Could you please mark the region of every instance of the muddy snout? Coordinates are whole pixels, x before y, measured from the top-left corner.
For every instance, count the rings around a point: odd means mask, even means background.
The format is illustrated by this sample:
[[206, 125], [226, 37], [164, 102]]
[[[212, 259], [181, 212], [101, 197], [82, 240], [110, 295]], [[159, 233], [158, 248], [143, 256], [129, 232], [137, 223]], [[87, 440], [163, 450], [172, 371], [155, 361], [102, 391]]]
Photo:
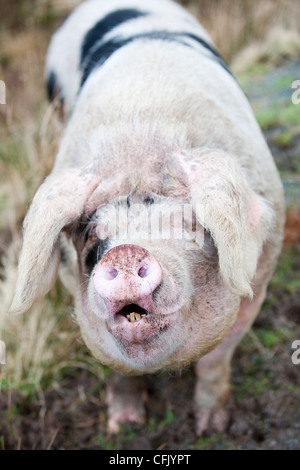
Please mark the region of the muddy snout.
[[127, 305], [134, 304], [148, 311], [152, 309], [153, 301], [153, 293], [160, 284], [162, 280], [162, 269], [159, 263], [153, 255], [141, 246], [128, 244], [116, 246], [107, 252], [107, 253], [98, 264], [93, 274], [93, 282], [96, 291], [103, 300], [110, 314], [114, 315], [121, 309]]

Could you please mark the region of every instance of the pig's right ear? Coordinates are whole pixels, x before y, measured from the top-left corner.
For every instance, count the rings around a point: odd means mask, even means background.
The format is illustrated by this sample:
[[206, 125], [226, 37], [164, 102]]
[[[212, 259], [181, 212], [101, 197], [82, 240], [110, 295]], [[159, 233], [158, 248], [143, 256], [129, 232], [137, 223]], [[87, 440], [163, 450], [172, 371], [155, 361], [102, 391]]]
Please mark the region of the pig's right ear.
[[29, 309], [35, 300], [42, 297], [49, 291], [56, 280], [60, 257], [59, 234], [64, 227], [79, 218], [82, 214], [88, 197], [95, 187], [94, 176], [77, 170], [68, 170], [63, 173], [50, 175], [40, 187], [35, 196], [24, 222], [24, 234], [23, 245], [19, 261], [17, 281], [13, 301], [9, 311], [16, 314], [23, 313]]
[[249, 183], [246, 173], [232, 156], [219, 150], [203, 150], [192, 157], [188, 155], [178, 155], [181, 165], [186, 174], [191, 194], [192, 205], [196, 211], [197, 220], [210, 232], [218, 251], [220, 273], [225, 283], [231, 291], [242, 297], [253, 297], [251, 283], [255, 275], [259, 257], [262, 251], [263, 245], [272, 230], [274, 217], [274, 212], [266, 200], [254, 192]]

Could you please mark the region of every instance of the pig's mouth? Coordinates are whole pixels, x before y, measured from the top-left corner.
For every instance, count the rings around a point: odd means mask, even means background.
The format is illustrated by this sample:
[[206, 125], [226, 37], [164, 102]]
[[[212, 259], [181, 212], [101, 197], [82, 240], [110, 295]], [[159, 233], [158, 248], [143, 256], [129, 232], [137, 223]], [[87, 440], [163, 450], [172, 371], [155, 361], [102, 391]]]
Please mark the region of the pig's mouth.
[[170, 319], [158, 314], [157, 312], [150, 311], [137, 304], [131, 303], [126, 305], [125, 305], [111, 316], [111, 320], [107, 324], [108, 331], [118, 340], [118, 344], [122, 346], [123, 351], [129, 354], [129, 350], [133, 347], [134, 348], [138, 345], [145, 347], [145, 345], [150, 343], [153, 339], [159, 336], [169, 328], [170, 324]]
[[116, 317], [122, 317], [126, 319], [131, 323], [140, 321], [141, 320], [146, 317], [150, 314], [150, 312], [142, 307], [136, 304], [128, 304], [121, 309], [116, 313]]

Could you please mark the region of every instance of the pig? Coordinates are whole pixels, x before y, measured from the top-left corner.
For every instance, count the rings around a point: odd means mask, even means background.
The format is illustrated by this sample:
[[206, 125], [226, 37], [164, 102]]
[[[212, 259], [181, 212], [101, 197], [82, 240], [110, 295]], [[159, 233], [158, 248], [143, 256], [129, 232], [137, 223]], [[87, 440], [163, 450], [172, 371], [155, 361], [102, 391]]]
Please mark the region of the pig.
[[281, 249], [284, 220], [284, 201], [282, 185], [270, 151], [263, 137], [247, 99], [205, 30], [190, 13], [170, 0], [88, 0], [78, 6], [52, 37], [46, 58], [46, 73], [49, 97], [59, 101], [65, 117], [65, 128], [53, 169], [36, 193], [24, 222], [24, 236], [11, 312], [20, 313], [28, 311], [34, 302], [49, 292], [59, 275], [74, 297], [77, 322], [84, 341], [94, 357], [114, 370], [107, 388], [108, 426], [110, 432], [118, 432], [122, 423], [145, 423], [146, 392], [141, 377], [162, 370], [181, 369], [194, 363], [196, 381], [194, 398], [195, 426], [197, 436], [226, 430], [229, 417], [230, 377], [231, 361], [235, 348], [251, 326], [261, 307]]

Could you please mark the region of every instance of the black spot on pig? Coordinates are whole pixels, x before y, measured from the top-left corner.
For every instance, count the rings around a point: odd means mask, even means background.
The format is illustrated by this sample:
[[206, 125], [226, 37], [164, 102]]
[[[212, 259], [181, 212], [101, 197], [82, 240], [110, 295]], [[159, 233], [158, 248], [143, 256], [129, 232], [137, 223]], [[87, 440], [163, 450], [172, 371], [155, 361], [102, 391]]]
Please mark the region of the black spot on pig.
[[49, 101], [53, 100], [55, 95], [55, 90], [57, 81], [56, 76], [56, 75], [52, 70], [49, 74], [47, 81], [47, 89], [48, 97]]
[[135, 9], [122, 9], [111, 12], [95, 24], [86, 34], [83, 41], [81, 52], [81, 64], [83, 63], [88, 55], [94, 47], [97, 42], [101, 41], [106, 34], [118, 26], [130, 20], [138, 18], [147, 14]]
[[218, 53], [216, 49], [208, 43], [202, 38], [197, 36], [197, 35], [189, 33], [184, 33], [184, 36], [196, 42], [202, 46], [209, 51], [213, 55], [215, 59], [227, 72], [231, 74], [231, 72], [226, 63], [219, 53]]
[[[116, 51], [137, 40], [142, 41], [156, 40], [172, 42], [176, 42], [187, 47], [193, 48], [198, 53], [203, 53], [203, 47], [210, 53], [208, 57], [215, 61], [229, 73], [231, 73], [226, 63], [217, 51], [208, 43], [203, 39], [194, 34], [183, 32], [171, 32], [162, 30], [138, 34], [127, 38], [116, 37], [106, 41], [94, 41], [93, 46], [88, 49], [88, 54], [86, 58], [82, 56], [81, 66], [82, 72], [81, 87], [95, 67], [98, 67], [104, 64]], [[197, 45], [203, 46], [202, 48], [198, 49]], [[87, 47], [84, 48], [87, 52]]]
[[83, 72], [81, 82], [81, 87], [85, 82], [88, 77], [94, 68], [100, 66], [115, 52], [119, 49], [126, 45], [130, 41], [126, 40], [110, 40], [100, 44], [89, 54], [87, 58], [82, 65], [82, 70]]
[[59, 94], [59, 98], [61, 107], [63, 107], [64, 103], [64, 99], [63, 94], [61, 88], [58, 83], [57, 78], [57, 77], [54, 71], [50, 71], [50, 72], [47, 79], [47, 93], [49, 101], [53, 101]]

